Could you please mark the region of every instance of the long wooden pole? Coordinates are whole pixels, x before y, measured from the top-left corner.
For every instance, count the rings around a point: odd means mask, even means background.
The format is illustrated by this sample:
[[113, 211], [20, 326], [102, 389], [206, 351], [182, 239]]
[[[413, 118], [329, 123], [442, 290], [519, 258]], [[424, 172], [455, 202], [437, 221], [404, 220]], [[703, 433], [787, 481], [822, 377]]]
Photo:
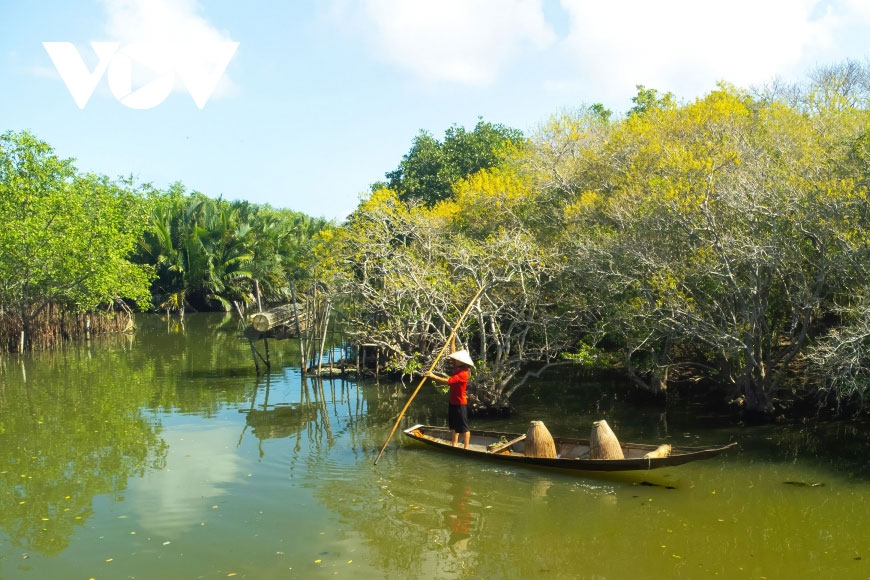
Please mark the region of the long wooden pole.
[[292, 278], [290, 281], [291, 294], [291, 298], [293, 302], [293, 310], [294, 314], [296, 331], [298, 338], [300, 358], [300, 371], [303, 376], [307, 373], [307, 366], [304, 355], [303, 340], [299, 316], [296, 293], [295, 292], [295, 286]]
[[[486, 284], [480, 288], [462, 313], [454, 327], [450, 335], [431, 365], [427, 374], [432, 372], [452, 341], [465, 318], [473, 305], [486, 287]], [[401, 411], [390, 433], [373, 464], [377, 464], [388, 444], [398, 427], [405, 413], [409, 407], [412, 401], [423, 385], [428, 377], [424, 376], [414, 391], [411, 395]]]

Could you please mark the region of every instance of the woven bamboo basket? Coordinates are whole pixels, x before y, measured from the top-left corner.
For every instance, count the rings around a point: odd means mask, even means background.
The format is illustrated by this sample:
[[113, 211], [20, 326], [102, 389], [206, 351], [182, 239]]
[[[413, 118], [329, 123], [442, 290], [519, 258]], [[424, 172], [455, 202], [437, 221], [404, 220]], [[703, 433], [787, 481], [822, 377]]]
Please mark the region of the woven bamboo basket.
[[590, 445], [590, 457], [593, 459], [624, 459], [624, 455], [620, 444], [617, 438], [605, 420], [601, 420], [593, 423]]
[[542, 421], [531, 421], [524, 443], [524, 453], [526, 457], [545, 458], [556, 458], [557, 455], [554, 441], [550, 433]]

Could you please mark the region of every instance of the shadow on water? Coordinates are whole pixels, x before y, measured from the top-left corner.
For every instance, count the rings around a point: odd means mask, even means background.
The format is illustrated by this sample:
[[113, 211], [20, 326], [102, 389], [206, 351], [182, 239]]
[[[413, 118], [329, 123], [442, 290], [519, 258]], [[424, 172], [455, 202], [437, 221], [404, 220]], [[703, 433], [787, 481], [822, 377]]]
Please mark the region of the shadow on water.
[[233, 378], [250, 378], [252, 375], [252, 366], [215, 369], [200, 369], [184, 371], [178, 374], [179, 378], [191, 380], [224, 379]]

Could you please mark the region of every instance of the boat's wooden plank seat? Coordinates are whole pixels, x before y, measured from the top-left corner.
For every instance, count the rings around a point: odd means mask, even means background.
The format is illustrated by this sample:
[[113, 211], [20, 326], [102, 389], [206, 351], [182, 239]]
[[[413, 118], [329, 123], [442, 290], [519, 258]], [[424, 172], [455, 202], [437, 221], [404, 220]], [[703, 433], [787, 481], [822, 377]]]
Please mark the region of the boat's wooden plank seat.
[[525, 440], [527, 435], [523, 434], [509, 441], [504, 442], [487, 449], [487, 453], [498, 453], [508, 448], [514, 444], [519, 442]]

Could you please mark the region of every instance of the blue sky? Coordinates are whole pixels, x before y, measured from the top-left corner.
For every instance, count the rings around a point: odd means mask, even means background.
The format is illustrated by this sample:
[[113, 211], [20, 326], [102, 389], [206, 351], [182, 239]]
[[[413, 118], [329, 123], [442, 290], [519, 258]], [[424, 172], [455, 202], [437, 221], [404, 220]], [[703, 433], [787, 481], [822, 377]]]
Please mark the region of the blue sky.
[[[175, 180], [213, 197], [248, 200], [340, 220], [355, 208], [368, 185], [394, 169], [420, 129], [440, 137], [452, 123], [471, 128], [480, 117], [531, 133], [553, 113], [598, 101], [619, 114], [629, 109], [638, 83], [690, 100], [709, 92], [720, 79], [745, 88], [773, 80], [800, 81], [816, 66], [870, 58], [870, 3], [865, 0], [732, 0], [726, 3], [691, 0], [319, 0], [304, 1], [152, 0], [32, 1], [0, 0], [0, 131], [30, 130], [53, 146], [61, 156], [75, 158], [78, 169], [115, 176], [128, 175], [162, 188]], [[200, 110], [180, 80], [164, 101], [148, 109], [130, 109], [115, 97], [104, 74], [83, 109], [78, 107], [42, 42], [72, 42], [90, 71], [100, 62], [89, 43], [96, 41], [174, 48], [185, 42], [202, 48], [230, 42], [239, 43], [210, 98]], [[135, 69], [136, 88], [147, 85], [155, 76], [142, 67]]]

